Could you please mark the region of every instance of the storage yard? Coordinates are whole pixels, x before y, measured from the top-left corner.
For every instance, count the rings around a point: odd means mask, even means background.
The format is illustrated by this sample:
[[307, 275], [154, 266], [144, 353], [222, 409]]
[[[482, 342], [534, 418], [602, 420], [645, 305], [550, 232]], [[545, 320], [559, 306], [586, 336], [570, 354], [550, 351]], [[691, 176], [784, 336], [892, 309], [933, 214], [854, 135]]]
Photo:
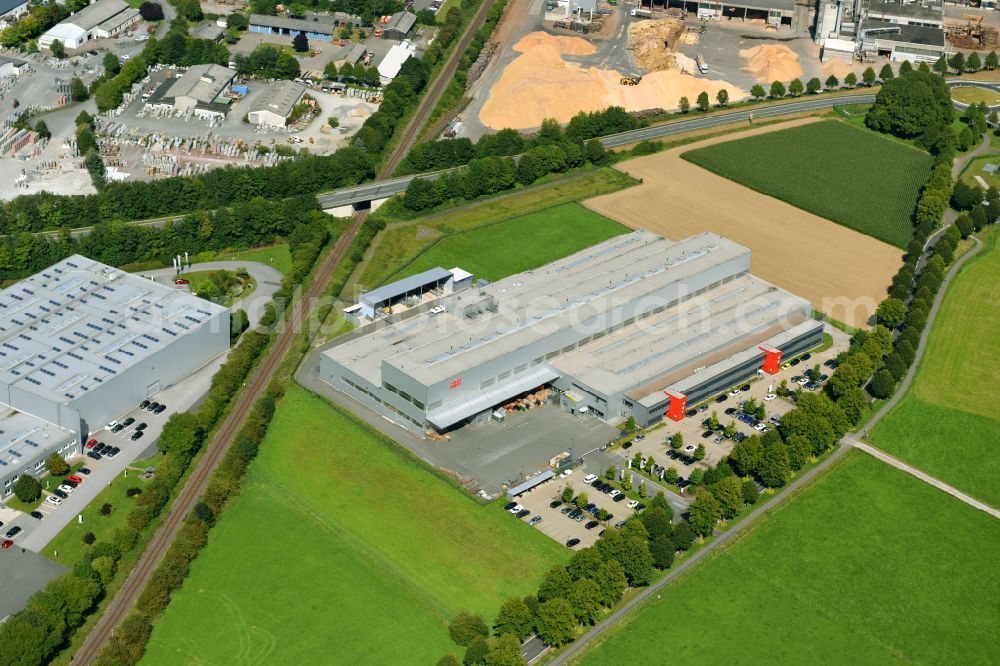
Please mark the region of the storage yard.
[[[814, 308], [852, 326], [865, 326], [901, 262], [901, 250], [702, 169], [681, 157], [682, 152], [734, 139], [726, 135], [618, 164], [617, 168], [644, 181], [640, 186], [585, 201], [589, 208], [633, 228], [650, 230], [676, 240], [707, 229], [751, 248], [754, 254], [753, 272], [760, 277], [810, 300]], [[740, 133], [741, 138], [812, 122], [804, 119]]]

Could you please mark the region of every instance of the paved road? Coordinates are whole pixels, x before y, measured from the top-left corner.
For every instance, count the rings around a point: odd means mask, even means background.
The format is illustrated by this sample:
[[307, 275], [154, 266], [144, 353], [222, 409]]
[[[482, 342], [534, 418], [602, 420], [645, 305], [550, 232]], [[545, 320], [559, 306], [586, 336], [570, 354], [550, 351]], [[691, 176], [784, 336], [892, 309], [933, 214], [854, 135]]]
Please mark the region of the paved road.
[[[232, 312], [241, 308], [246, 312], [251, 326], [256, 325], [263, 315], [265, 307], [271, 300], [275, 292], [280, 288], [283, 277], [282, 273], [273, 267], [263, 263], [248, 261], [212, 261], [192, 264], [188, 271], [202, 271], [225, 270], [233, 271], [241, 267], [245, 268], [258, 285], [247, 297], [236, 302], [228, 309]], [[172, 284], [177, 271], [172, 268], [166, 268], [149, 271], [139, 271], [140, 275], [153, 278], [157, 282]]]

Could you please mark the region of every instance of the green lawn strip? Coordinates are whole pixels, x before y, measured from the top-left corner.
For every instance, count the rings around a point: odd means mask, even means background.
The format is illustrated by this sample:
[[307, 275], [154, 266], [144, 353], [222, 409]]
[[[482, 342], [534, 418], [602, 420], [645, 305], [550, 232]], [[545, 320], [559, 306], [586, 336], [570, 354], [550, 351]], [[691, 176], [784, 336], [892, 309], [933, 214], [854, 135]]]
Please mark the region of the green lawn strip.
[[[239, 498], [227, 509], [185, 583], [155, 628], [146, 663], [164, 663], [183, 649], [185, 657], [207, 663], [231, 663], [233, 654], [263, 654], [266, 641], [278, 647], [284, 661], [311, 662], [323, 658], [329, 626], [338, 627], [338, 659], [348, 663], [428, 663], [450, 649], [446, 625], [455, 612], [467, 608], [491, 617], [503, 597], [532, 591], [549, 565], [567, 560], [568, 550], [493, 506], [482, 506], [458, 488], [364, 426], [298, 386], [291, 386], [281, 403]], [[247, 627], [266, 627], [269, 635], [244, 638]], [[202, 626], [207, 616], [225, 618], [212, 629]], [[273, 583], [248, 585], [249, 579]], [[233, 558], [235, 552], [247, 553], [249, 557]]]
[[1000, 300], [995, 287], [1000, 275], [1000, 253], [995, 249], [1000, 230], [992, 229], [984, 234], [984, 248], [964, 266], [949, 288], [930, 334], [927, 346], [909, 394], [867, 436], [868, 442], [995, 506], [1000, 506], [1000, 486], [996, 483], [1000, 470], [1000, 393], [994, 371], [1000, 360], [1000, 349], [994, 344], [983, 342], [995, 340], [1000, 329]]
[[[718, 144], [684, 153], [683, 157], [700, 166], [753, 189], [899, 247], [905, 247], [912, 236], [911, 217], [919, 191], [930, 170], [931, 158], [927, 153], [883, 139], [873, 132], [861, 131], [844, 123], [830, 120]], [[817, 159], [823, 164], [825, 177], [819, 181], [814, 177]]]
[[219, 252], [216, 261], [250, 261], [262, 263], [271, 266], [283, 274], [291, 272], [291, 258], [289, 249], [287, 244], [283, 243], [264, 247], [234, 252]]
[[568, 203], [531, 214], [507, 220], [491, 225], [441, 238], [390, 278], [395, 279], [418, 273], [439, 266], [451, 268], [457, 265], [478, 277], [494, 281], [513, 274], [540, 266], [630, 230], [620, 224], [589, 210], [577, 203]]
[[1000, 557], [1000, 525], [991, 517], [949, 497], [918, 480], [859, 452], [850, 452], [835, 467], [790, 502], [771, 511], [757, 526], [668, 586], [658, 600], [651, 600], [580, 661], [587, 664], [658, 663], [666, 650], [673, 663], [837, 663], [848, 654], [854, 663], [937, 663], [957, 659], [966, 664], [990, 663], [1000, 647], [1000, 636], [994, 629], [1000, 606], [995, 590], [997, 579], [989, 563]]
[[[111, 536], [115, 530], [123, 525], [137, 498], [127, 498], [126, 491], [133, 487], [144, 488], [147, 482], [141, 478], [141, 473], [133, 470], [128, 470], [128, 476], [118, 476], [93, 499], [82, 511], [83, 523], [79, 522], [75, 519], [64, 527], [46, 547], [43, 552], [48, 558], [70, 567], [80, 561], [88, 547], [81, 539], [86, 533], [91, 532], [97, 537], [97, 541], [106, 543], [111, 541]], [[100, 516], [100, 509], [106, 502], [114, 507], [108, 516]], [[85, 477], [81, 488], [92, 482], [89, 478]]]
[[951, 89], [951, 98], [961, 103], [968, 104], [974, 104], [985, 103], [989, 106], [994, 106], [1000, 103], [1000, 94], [993, 90], [983, 87], [961, 87]]
[[626, 175], [611, 168], [605, 168], [537, 187], [528, 188], [511, 194], [463, 206], [444, 212], [389, 226], [376, 241], [372, 256], [364, 266], [356, 282], [368, 289], [386, 282], [413, 258], [443, 236], [467, 231], [530, 213], [554, 208], [559, 205], [622, 189], [638, 182]]

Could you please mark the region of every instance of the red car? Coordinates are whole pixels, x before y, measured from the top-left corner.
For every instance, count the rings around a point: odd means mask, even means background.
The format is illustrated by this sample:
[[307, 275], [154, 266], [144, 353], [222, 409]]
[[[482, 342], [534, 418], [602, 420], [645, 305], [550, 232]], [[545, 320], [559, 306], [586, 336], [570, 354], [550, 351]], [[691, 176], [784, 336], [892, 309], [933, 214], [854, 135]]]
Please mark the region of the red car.
[[85, 444], [85, 448], [90, 449], [91, 449], [98, 443], [96, 439], [91, 439]]
[[6, 539], [0, 544], [0, 548], [4, 549], [8, 549], [12, 546], [14, 542], [10, 539]]
[[175, 284], [178, 285], [189, 285], [189, 280], [181, 278], [177, 278], [179, 279], [175, 279]]
[[83, 482], [83, 478], [81, 476], [75, 475], [70, 475], [65, 477], [67, 481], [70, 481], [79, 484]]

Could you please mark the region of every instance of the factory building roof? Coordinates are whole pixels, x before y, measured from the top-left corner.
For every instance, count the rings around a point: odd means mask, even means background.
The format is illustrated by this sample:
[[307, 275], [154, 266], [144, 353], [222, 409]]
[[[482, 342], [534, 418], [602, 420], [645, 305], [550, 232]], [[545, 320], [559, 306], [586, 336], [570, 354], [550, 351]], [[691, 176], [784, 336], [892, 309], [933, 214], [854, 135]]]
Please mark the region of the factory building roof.
[[375, 289], [364, 294], [359, 299], [360, 303], [373, 307], [429, 285], [446, 281], [452, 278], [452, 272], [439, 267], [402, 279]]
[[307, 88], [304, 84], [289, 80], [275, 81], [268, 83], [249, 108], [249, 113], [264, 111], [269, 111], [285, 118], [290, 116], [294, 107], [302, 97]]
[[4, 15], [19, 7], [25, 6], [27, 4], [27, 0], [0, 0], [0, 15]]
[[[601, 323], [593, 328], [609, 327], [617, 323], [606, 319], [623, 304], [637, 304], [636, 309], [648, 312], [665, 305], [660, 295], [674, 289], [681, 298], [690, 278], [744, 257], [749, 266], [749, 249], [714, 234], [703, 233], [675, 243], [649, 232], [638, 231], [609, 240], [539, 268], [503, 279], [482, 289], [466, 289], [438, 300], [449, 311], [438, 315], [422, 314], [351, 340], [325, 352], [332, 359], [347, 366], [375, 384], [380, 384], [382, 359], [428, 386], [458, 375], [465, 369], [477, 366], [570, 327], [596, 321]], [[481, 312], [471, 319], [463, 313], [479, 308]]]
[[170, 345], [172, 341], [199, 329], [211, 317], [226, 310], [222, 307], [162, 284], [121, 271], [79, 255], [73, 255], [40, 272], [0, 291], [0, 381], [62, 404], [78, 397]]
[[867, 11], [870, 18], [877, 18], [887, 16], [892, 16], [916, 20], [933, 21], [939, 22], [943, 20], [943, 3], [939, 0], [921, 0], [917, 2], [904, 2], [900, 0], [867, 0], [864, 7]]
[[273, 16], [261, 14], [251, 14], [249, 21], [251, 25], [256, 25], [293, 31], [299, 31], [333, 35], [339, 26], [344, 22], [353, 23], [360, 23], [361, 19], [356, 16], [340, 13], [332, 15], [320, 14], [313, 14], [303, 18], [294, 18], [287, 16]]
[[797, 315], [800, 322], [812, 307], [808, 302], [751, 275], [745, 275], [708, 291], [560, 356], [550, 362], [560, 372], [606, 394], [625, 393], [659, 377], [664, 388], [672, 383], [668, 378], [678, 373], [685, 377], [693, 368], [704, 365], [709, 356], [735, 346], [751, 346], [760, 341], [755, 338], [766, 331], [770, 338], [789, 317]]
[[11, 471], [8, 466], [16, 468], [37, 457], [38, 451], [74, 437], [74, 433], [47, 421], [14, 409], [0, 402], [0, 476]]
[[379, 74], [388, 79], [392, 79], [397, 76], [402, 66], [415, 52], [415, 47], [405, 41], [402, 43], [393, 45], [377, 67]]
[[118, 13], [99, 24], [96, 28], [109, 32], [113, 32], [123, 25], [136, 19], [139, 15], [139, 10], [130, 7], [126, 11]]
[[203, 104], [208, 104], [214, 101], [222, 92], [228, 83], [232, 81], [236, 75], [235, 71], [224, 66], [216, 64], [203, 64], [190, 67], [181, 75], [169, 82], [169, 87], [164, 88], [161, 98], [175, 100], [180, 97], [190, 97]]
[[129, 5], [123, 0], [97, 0], [59, 23], [64, 24], [71, 24], [88, 31], [107, 21], [118, 14], [130, 9]]
[[398, 32], [403, 35], [407, 34], [413, 27], [416, 22], [416, 18], [415, 14], [405, 11], [401, 11], [392, 15], [387, 23], [382, 26], [382, 30], [393, 30]]
[[[939, 47], [944, 47], [944, 33], [941, 28], [905, 25], [866, 18], [861, 21], [860, 28], [860, 34], [863, 39], [909, 44], [915, 44]], [[867, 32], [876, 30], [880, 32], [875, 33]]]

